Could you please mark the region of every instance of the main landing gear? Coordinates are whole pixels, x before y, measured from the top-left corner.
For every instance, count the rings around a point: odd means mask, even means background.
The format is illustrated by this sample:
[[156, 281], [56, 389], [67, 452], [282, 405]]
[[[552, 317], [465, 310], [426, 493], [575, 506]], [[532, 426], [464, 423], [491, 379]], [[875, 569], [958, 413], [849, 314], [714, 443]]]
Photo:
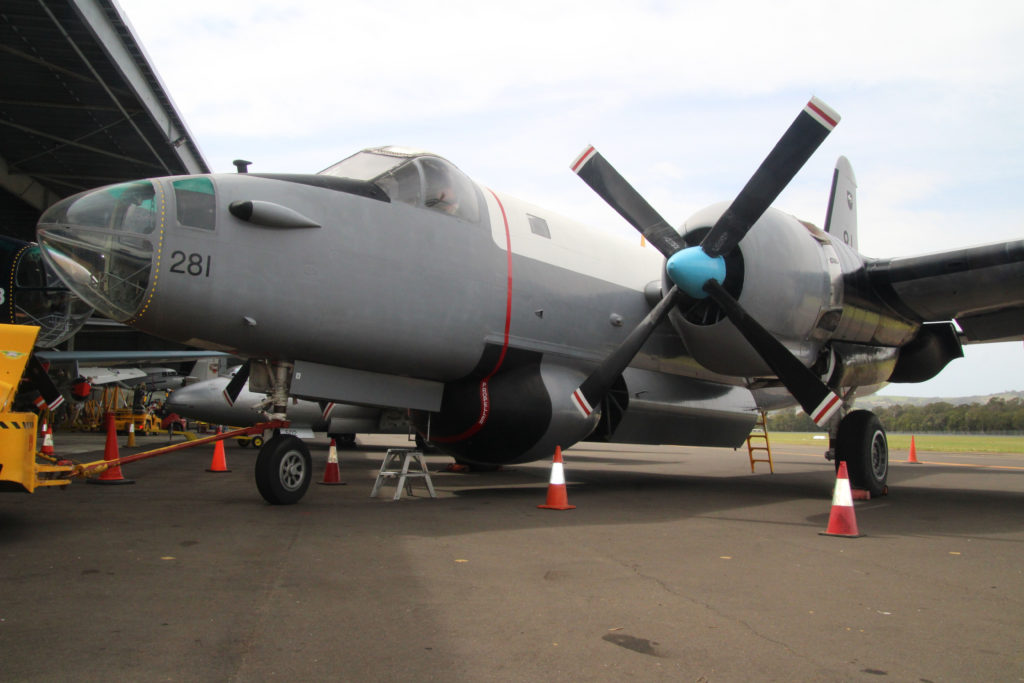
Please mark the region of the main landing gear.
[[888, 448], [886, 433], [878, 417], [868, 410], [855, 410], [844, 416], [835, 429], [830, 431], [830, 446], [834, 456], [837, 470], [840, 462], [846, 461], [851, 487], [866, 490], [874, 497], [887, 494]]

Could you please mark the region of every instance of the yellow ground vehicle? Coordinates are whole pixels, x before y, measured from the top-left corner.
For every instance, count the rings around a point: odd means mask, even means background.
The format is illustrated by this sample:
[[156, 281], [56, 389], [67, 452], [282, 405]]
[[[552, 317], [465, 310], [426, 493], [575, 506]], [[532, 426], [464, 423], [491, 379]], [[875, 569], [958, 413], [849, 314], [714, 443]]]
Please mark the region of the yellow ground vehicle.
[[[269, 422], [164, 447], [119, 457], [115, 439], [111, 450], [110, 439], [103, 460], [85, 463], [76, 463], [37, 452], [38, 417], [34, 412], [14, 412], [13, 407], [14, 400], [40, 328], [32, 326], [0, 324], [0, 492], [13, 491], [33, 492], [40, 487], [66, 486], [75, 478], [93, 478], [101, 475], [109, 469], [127, 463], [231, 438], [261, 436], [266, 431], [279, 429], [288, 425], [285, 421]], [[121, 422], [117, 424], [127, 429], [128, 424], [134, 421], [137, 429], [154, 431], [160, 424], [153, 415], [136, 413], [131, 410], [122, 410]], [[116, 414], [112, 416], [116, 422], [118, 418]]]
[[41, 462], [37, 454], [37, 415], [31, 412], [16, 412], [12, 410], [15, 396], [38, 333], [39, 327], [23, 325], [0, 325], [0, 491], [22, 491], [33, 492], [37, 487], [54, 486], [66, 486], [73, 469], [71, 465]]
[[149, 435], [157, 433], [160, 429], [160, 420], [154, 415], [148, 412], [137, 413], [127, 409], [111, 411], [114, 416], [116, 431], [123, 433], [127, 433], [131, 424], [134, 424], [134, 430], [136, 434], [143, 435]]

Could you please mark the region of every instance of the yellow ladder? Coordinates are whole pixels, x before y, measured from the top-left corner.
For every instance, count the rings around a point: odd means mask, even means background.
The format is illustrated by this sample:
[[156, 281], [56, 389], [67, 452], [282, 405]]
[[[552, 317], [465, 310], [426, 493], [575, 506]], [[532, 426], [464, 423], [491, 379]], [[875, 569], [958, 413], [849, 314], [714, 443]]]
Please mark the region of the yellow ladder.
[[[747, 439], [748, 453], [752, 474], [755, 470], [755, 463], [760, 462], [767, 462], [770, 468], [770, 472], [774, 474], [774, 468], [770, 448], [766, 423], [766, 411], [759, 411], [759, 417]], [[754, 451], [765, 451], [767, 454], [767, 458], [754, 458]], [[763, 439], [764, 445], [753, 445], [752, 441], [756, 439]]]

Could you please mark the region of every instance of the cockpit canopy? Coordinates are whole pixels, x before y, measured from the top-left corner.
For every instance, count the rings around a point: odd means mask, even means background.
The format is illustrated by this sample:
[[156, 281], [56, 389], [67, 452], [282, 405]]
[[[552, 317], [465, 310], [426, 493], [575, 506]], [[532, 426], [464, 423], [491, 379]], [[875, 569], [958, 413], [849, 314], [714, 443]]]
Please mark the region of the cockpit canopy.
[[392, 201], [423, 207], [475, 223], [481, 219], [478, 193], [473, 182], [452, 164], [444, 159], [425, 152], [390, 146], [364, 150], [324, 170], [319, 174], [350, 178], [374, 183], [384, 191]]

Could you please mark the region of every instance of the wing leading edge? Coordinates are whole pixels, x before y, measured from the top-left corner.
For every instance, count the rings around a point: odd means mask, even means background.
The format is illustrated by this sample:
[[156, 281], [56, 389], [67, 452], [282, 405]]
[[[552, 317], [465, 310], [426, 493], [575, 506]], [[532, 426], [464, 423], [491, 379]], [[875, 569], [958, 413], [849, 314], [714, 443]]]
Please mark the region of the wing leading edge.
[[966, 343], [1003, 341], [1024, 338], [1024, 240], [1020, 240], [919, 256], [875, 260], [867, 264], [867, 271], [873, 289], [896, 311], [920, 322], [956, 321], [962, 331], [961, 339]]

